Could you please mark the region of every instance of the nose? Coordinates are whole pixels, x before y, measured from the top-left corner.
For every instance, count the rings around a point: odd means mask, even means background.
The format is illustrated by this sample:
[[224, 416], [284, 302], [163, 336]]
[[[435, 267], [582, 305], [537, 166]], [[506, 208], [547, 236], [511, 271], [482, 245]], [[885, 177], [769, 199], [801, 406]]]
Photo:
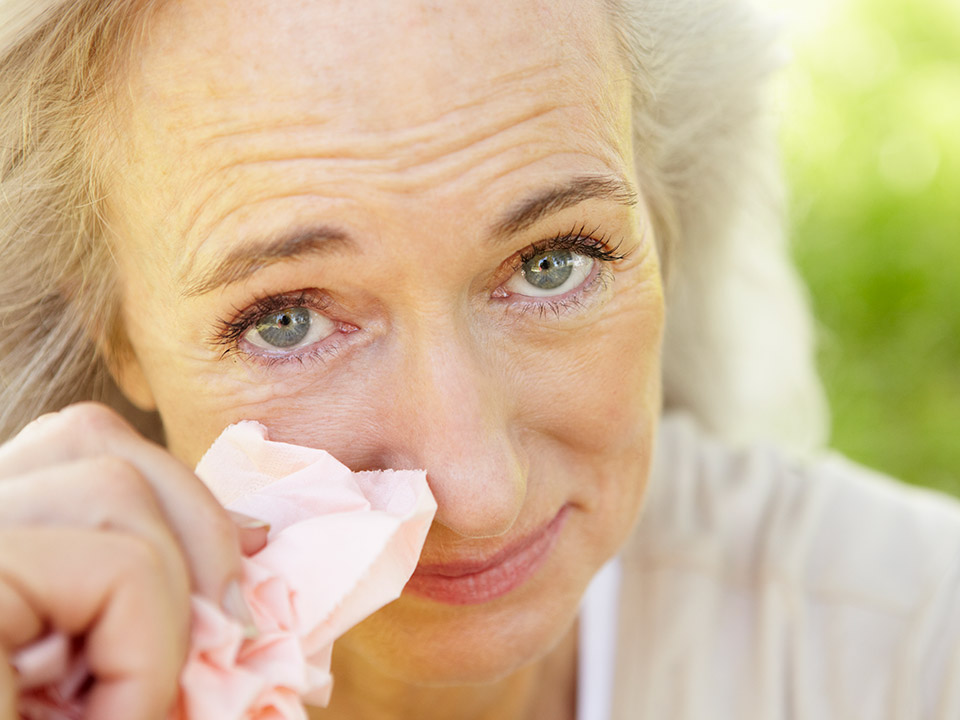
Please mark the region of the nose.
[[408, 345], [393, 377], [391, 423], [388, 455], [394, 466], [424, 468], [439, 507], [434, 521], [463, 537], [475, 538], [499, 536], [511, 529], [519, 514], [526, 494], [527, 466], [513, 428], [510, 392], [497, 364], [471, 338], [449, 333], [443, 339], [434, 334], [428, 339]]

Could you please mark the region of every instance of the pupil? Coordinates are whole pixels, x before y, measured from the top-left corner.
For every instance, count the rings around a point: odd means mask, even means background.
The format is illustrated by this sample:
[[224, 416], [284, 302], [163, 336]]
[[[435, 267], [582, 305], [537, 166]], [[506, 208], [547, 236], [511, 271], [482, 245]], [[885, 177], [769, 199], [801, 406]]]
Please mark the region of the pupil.
[[256, 323], [255, 328], [262, 339], [269, 344], [279, 348], [286, 348], [294, 346], [301, 342], [306, 336], [310, 327], [310, 314], [306, 308], [289, 308], [280, 312], [267, 315], [263, 317]]
[[553, 290], [562, 286], [572, 274], [574, 265], [572, 252], [555, 250], [544, 253], [528, 260], [522, 267], [522, 273], [526, 281], [541, 290]]

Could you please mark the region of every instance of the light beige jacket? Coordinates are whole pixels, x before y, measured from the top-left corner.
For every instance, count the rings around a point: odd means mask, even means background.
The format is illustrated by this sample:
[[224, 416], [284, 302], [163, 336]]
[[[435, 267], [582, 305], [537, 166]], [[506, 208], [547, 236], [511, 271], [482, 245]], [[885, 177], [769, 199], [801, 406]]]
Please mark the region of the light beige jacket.
[[648, 497], [638, 529], [624, 550], [613, 718], [627, 720], [960, 720], [960, 503], [947, 497], [908, 487], [834, 457], [801, 466], [770, 450], [733, 451], [707, 439], [687, 419], [671, 418], [663, 424]]

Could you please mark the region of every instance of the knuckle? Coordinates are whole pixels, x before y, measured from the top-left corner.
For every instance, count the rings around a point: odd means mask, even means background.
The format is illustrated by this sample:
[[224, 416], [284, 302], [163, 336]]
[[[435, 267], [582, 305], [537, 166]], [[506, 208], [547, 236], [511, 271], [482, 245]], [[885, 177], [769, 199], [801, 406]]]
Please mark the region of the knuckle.
[[106, 447], [106, 440], [124, 435], [136, 434], [133, 428], [116, 412], [104, 404], [93, 402], [81, 402], [67, 407], [57, 412], [47, 413], [38, 417], [23, 427], [16, 437], [3, 445], [14, 445], [17, 439], [28, 444], [49, 443], [55, 442], [58, 447], [70, 454], [81, 454]]
[[[131, 427], [118, 413], [104, 404], [93, 402], [84, 402], [69, 406], [60, 412], [58, 418], [58, 424], [64, 429], [75, 435], [79, 433], [96, 437], [110, 436], [131, 433]], [[52, 427], [54, 423], [46, 423]]]

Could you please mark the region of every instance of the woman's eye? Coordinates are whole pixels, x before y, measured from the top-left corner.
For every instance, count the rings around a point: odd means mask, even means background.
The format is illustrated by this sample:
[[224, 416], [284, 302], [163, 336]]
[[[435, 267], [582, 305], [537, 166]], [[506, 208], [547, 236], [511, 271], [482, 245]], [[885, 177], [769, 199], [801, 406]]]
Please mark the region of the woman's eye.
[[547, 297], [561, 295], [578, 287], [589, 275], [596, 260], [573, 251], [556, 249], [540, 253], [525, 261], [520, 268], [503, 287], [511, 293], [534, 297]]
[[336, 330], [336, 325], [329, 319], [306, 307], [292, 307], [264, 315], [257, 319], [243, 335], [244, 340], [261, 349], [289, 351], [308, 346], [323, 339]]

